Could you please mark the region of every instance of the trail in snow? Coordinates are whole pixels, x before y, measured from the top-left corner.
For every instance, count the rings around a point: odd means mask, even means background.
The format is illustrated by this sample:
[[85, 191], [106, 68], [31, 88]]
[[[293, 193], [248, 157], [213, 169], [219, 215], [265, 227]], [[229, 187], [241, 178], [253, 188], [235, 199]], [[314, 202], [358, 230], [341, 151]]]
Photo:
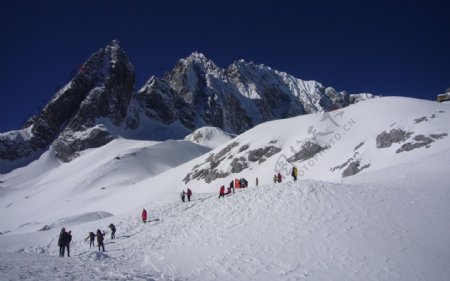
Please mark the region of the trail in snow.
[[[207, 148], [184, 142], [168, 142], [160, 145], [123, 140], [115, 141], [104, 147], [90, 151], [68, 164], [53, 163], [50, 154], [27, 167], [0, 177], [1, 232], [7, 233], [0, 236], [0, 280], [30, 279], [63, 280], [68, 279], [97, 280], [320, 280], [450, 280], [450, 271], [447, 264], [450, 259], [449, 209], [450, 193], [447, 176], [450, 160], [448, 118], [450, 111], [447, 105], [402, 98], [382, 98], [333, 112], [332, 118], [342, 118], [339, 130], [319, 114], [264, 123], [230, 141], [238, 143], [216, 163], [211, 163], [208, 158], [224, 149], [230, 142], [206, 154]], [[288, 181], [281, 184], [272, 184], [271, 179], [279, 159], [286, 158], [299, 149], [298, 142], [311, 137], [308, 133], [309, 125], [323, 133], [332, 129], [343, 137], [331, 145], [326, 138], [317, 138], [319, 144], [332, 146], [312, 161], [295, 162], [301, 168], [308, 164], [308, 172], [297, 182]], [[443, 136], [429, 145], [406, 152], [395, 152], [406, 143], [396, 143], [380, 150], [376, 145], [378, 134], [394, 128], [425, 136], [436, 134]], [[191, 171], [205, 172], [217, 163], [216, 170], [228, 173], [235, 158], [248, 164], [248, 168], [208, 183], [203, 180], [191, 180], [185, 186], [181, 180]], [[106, 240], [106, 253], [99, 253], [83, 240], [89, 231], [106, 230], [110, 222], [117, 226], [116, 240]], [[215, 192], [219, 186], [243, 175], [251, 183], [259, 176], [261, 186], [241, 190], [222, 200]], [[356, 149], [359, 153], [358, 162], [372, 164], [358, 175], [343, 179], [340, 171], [334, 172], [330, 169], [354, 156]], [[57, 238], [62, 225], [73, 232], [74, 238], [71, 248], [72, 258], [58, 259]], [[250, 154], [269, 145], [280, 147], [279, 154], [253, 162], [249, 160]], [[178, 197], [179, 191], [188, 187], [194, 191], [194, 201], [182, 204]], [[140, 218], [141, 208], [147, 208], [151, 222], [143, 225]], [[355, 120], [351, 130], [345, 131], [346, 120]], [[54, 226], [49, 231], [36, 231], [44, 225]]]
[[[126, 216], [116, 216], [117, 240], [107, 240], [105, 255], [89, 249], [78, 235], [72, 246], [74, 258], [57, 259], [56, 235], [38, 249], [25, 249], [27, 253], [45, 249], [45, 258], [57, 271], [42, 273], [37, 267], [29, 266], [29, 275], [39, 275], [53, 279], [68, 276], [77, 279], [93, 279], [139, 280], [140, 276], [145, 280], [331, 280], [449, 280], [450, 274], [446, 263], [450, 258], [448, 228], [450, 191], [440, 176], [450, 158], [448, 153], [414, 165], [405, 165], [394, 170], [368, 174], [340, 184], [316, 181], [289, 182], [245, 189], [223, 199], [217, 199], [217, 194], [195, 194], [191, 203], [171, 202], [159, 202], [145, 206], [153, 223], [144, 224], [140, 221], [139, 210]], [[6, 277], [19, 273], [10, 267], [7, 261], [2, 272]], [[422, 178], [415, 173], [419, 168], [431, 178]], [[73, 263], [72, 269], [57, 266], [62, 262]], [[84, 262], [94, 273], [84, 272]], [[72, 228], [79, 234], [84, 226]], [[96, 222], [106, 224], [111, 218]], [[372, 181], [384, 175], [384, 180]]]

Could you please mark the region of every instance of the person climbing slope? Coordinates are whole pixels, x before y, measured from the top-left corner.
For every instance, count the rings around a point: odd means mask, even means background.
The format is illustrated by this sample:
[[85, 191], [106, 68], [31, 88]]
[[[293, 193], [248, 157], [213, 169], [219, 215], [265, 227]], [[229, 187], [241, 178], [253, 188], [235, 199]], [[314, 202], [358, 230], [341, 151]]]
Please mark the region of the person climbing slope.
[[224, 199], [225, 192], [225, 188], [223, 184], [220, 188], [219, 193], [219, 198], [218, 196], [219, 200], [222, 196]]
[[186, 191], [185, 193], [184, 188], [181, 193], [180, 194], [180, 195], [182, 202], [185, 202]]
[[111, 239], [115, 239], [115, 235], [116, 229], [115, 225], [112, 223], [108, 226], [111, 230]]
[[70, 230], [67, 234], [66, 232], [66, 242], [67, 256], [70, 257], [70, 245], [72, 238], [71, 232]]
[[187, 196], [188, 202], [190, 202], [191, 194], [192, 196], [192, 192], [188, 187], [187, 192]]
[[297, 168], [294, 166], [293, 165], [291, 176], [292, 174], [292, 176], [295, 182], [297, 180], [298, 172]]
[[64, 254], [67, 241], [67, 234], [64, 227], [61, 230], [58, 241], [58, 245], [60, 249], [59, 251], [59, 255], [60, 257], [64, 257]]
[[97, 236], [97, 241], [99, 250], [99, 252], [101, 247], [102, 249], [102, 251], [105, 252], [104, 241], [104, 237], [105, 233], [100, 231], [100, 229], [98, 229], [97, 231], [96, 238]]
[[87, 241], [87, 239], [90, 239], [90, 248], [93, 247], [94, 247], [94, 243], [96, 235], [92, 232], [89, 232], [89, 233], [88, 237], [85, 238], [85, 241]]
[[141, 217], [143, 222], [146, 223], [147, 219], [147, 210], [146, 212], [145, 207], [142, 211]]

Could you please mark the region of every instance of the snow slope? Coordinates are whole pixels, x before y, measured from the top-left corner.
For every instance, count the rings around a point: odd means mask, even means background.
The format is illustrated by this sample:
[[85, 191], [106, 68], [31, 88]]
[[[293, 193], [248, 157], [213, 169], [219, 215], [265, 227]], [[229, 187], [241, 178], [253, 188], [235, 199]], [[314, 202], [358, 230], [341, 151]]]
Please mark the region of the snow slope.
[[230, 134], [225, 132], [221, 129], [216, 127], [203, 127], [196, 130], [192, 133], [186, 136], [184, 139], [204, 146], [208, 147], [212, 149], [220, 146], [232, 139], [234, 137]]
[[[183, 204], [175, 202], [145, 204], [151, 219], [160, 219], [145, 225], [138, 221], [139, 211], [114, 217], [118, 230], [116, 241], [107, 240], [105, 254], [89, 250], [83, 239], [88, 230], [105, 227], [113, 218], [71, 227], [75, 240], [72, 245], [71, 268], [61, 265], [56, 246], [58, 229], [24, 235], [4, 235], [0, 241], [0, 249], [20, 252], [13, 255], [0, 254], [0, 259], [3, 266], [0, 276], [1, 280], [15, 280], [20, 274], [14, 264], [31, 264], [22, 275], [29, 280], [72, 278], [78, 280], [94, 279], [139, 280], [350, 280], [448, 280], [450, 273], [446, 262], [450, 259], [448, 228], [450, 191], [444, 177], [450, 163], [450, 151], [430, 156], [412, 165], [402, 165], [390, 170], [382, 170], [359, 175], [338, 184], [311, 180], [268, 185], [241, 190], [223, 200], [218, 200], [215, 194], [195, 194], [192, 202]], [[47, 271], [40, 269], [43, 263], [56, 270]], [[31, 237], [33, 246], [26, 243]]]
[[167, 190], [162, 186], [145, 186], [146, 190], [150, 189], [154, 192], [146, 193], [146, 197], [141, 197], [142, 193], [135, 194], [133, 201], [124, 202], [123, 198], [134, 191], [134, 186], [137, 182], [150, 177], [156, 177], [161, 173], [207, 152], [208, 148], [186, 141], [172, 141], [158, 142], [117, 139], [102, 147], [86, 151], [82, 156], [69, 163], [59, 163], [52, 155], [52, 151], [43, 155], [39, 161], [32, 163], [26, 167], [18, 169], [2, 177], [1, 189], [2, 215], [1, 223], [3, 227], [2, 231], [18, 227], [23, 230], [25, 224], [40, 228], [62, 218], [89, 212], [105, 211], [111, 213], [115, 213], [127, 210], [136, 204], [142, 204], [154, 195], [153, 200], [159, 200]]
[[[448, 267], [450, 238], [448, 231], [450, 191], [446, 175], [450, 165], [450, 149], [449, 132], [450, 105], [405, 98], [381, 98], [362, 102], [342, 110], [264, 123], [212, 150], [189, 142], [145, 143], [138, 141], [117, 140], [102, 148], [90, 151], [70, 163], [55, 163], [50, 154], [26, 167], [0, 177], [0, 232], [0, 280], [33, 280], [52, 279], [98, 280], [102, 279], [129, 280], [449, 280], [450, 274]], [[84, 239], [89, 231], [106, 228], [112, 221], [117, 227], [117, 240], [107, 240], [105, 254], [90, 250]], [[61, 225], [73, 231], [71, 267], [65, 266], [57, 256], [57, 238]], [[251, 188], [237, 191], [224, 199], [217, 199], [217, 188], [237, 177], [247, 177]], [[305, 160], [286, 162], [300, 151], [307, 141], [312, 141], [325, 149]], [[349, 177], [342, 177], [342, 171], [348, 167], [332, 169], [350, 159], [370, 166]], [[394, 129], [409, 133], [387, 146], [383, 133]], [[193, 178], [183, 185], [187, 174], [202, 170], [207, 174], [215, 170], [221, 177]], [[193, 201], [182, 204], [177, 195], [187, 186], [194, 191]], [[396, 151], [424, 141], [420, 136], [442, 135], [423, 146], [407, 151]], [[300, 181], [293, 182], [288, 171], [293, 164], [300, 168]], [[151, 222], [144, 225], [139, 218], [141, 208], [147, 208]], [[277, 170], [284, 175], [283, 184], [273, 184], [272, 177]], [[232, 165], [245, 162], [247, 166], [237, 173], [231, 173]], [[272, 154], [257, 149], [273, 146]], [[45, 225], [52, 227], [49, 231], [36, 231]], [[255, 177], [259, 177], [259, 187], [255, 187]]]

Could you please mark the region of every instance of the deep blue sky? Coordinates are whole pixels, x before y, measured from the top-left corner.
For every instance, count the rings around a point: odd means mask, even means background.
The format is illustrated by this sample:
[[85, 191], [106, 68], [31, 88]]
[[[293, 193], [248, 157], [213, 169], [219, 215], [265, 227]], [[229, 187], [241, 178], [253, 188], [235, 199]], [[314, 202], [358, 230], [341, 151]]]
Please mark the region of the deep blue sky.
[[173, 67], [177, 60], [195, 51], [202, 52], [220, 67], [225, 67], [238, 58], [264, 64], [306, 80], [315, 80], [339, 90], [345, 90], [351, 93], [370, 92], [387, 96], [396, 95], [432, 99], [450, 86], [450, 0], [404, 1], [322, 1], [318, 0], [304, 1], [263, 0], [253, 1], [171, 1], [95, 0], [49, 1], [0, 0], [0, 132], [20, 128], [28, 115], [34, 114], [65, 84], [92, 53], [105, 46], [113, 39], [120, 40], [136, 69], [136, 89], [140, 88], [151, 75], [161, 76]]

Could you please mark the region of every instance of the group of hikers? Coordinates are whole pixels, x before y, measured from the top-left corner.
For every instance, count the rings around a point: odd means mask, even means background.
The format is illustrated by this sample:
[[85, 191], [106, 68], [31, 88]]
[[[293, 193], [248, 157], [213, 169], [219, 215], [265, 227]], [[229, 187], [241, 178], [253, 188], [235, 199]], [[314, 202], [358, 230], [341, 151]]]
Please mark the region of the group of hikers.
[[[246, 179], [244, 178], [240, 178], [242, 179], [238, 179], [232, 180], [227, 188], [227, 192], [225, 192], [225, 186], [223, 185], [220, 187], [219, 192], [219, 200], [221, 197], [224, 198], [226, 194], [227, 195], [235, 192], [235, 188], [244, 188], [248, 187], [248, 183]], [[281, 183], [282, 181], [283, 176], [279, 172], [273, 176], [273, 182], [276, 183]], [[298, 170], [297, 167], [293, 166], [291, 172], [291, 177], [292, 175], [294, 181], [297, 181], [298, 174]], [[259, 180], [257, 176], [256, 178], [256, 186], [260, 185], [259, 184]]]
[[190, 199], [192, 195], [192, 191], [188, 188], [186, 192], [185, 192], [183, 188], [182, 193], [181, 191], [180, 195], [182, 202], [186, 202], [185, 201], [186, 195], [187, 197], [188, 202], [190, 202]]
[[[219, 200], [221, 197], [224, 198], [226, 194], [227, 195], [232, 194], [230, 193], [235, 193], [235, 188], [244, 188], [248, 187], [248, 182], [245, 178], [241, 178], [239, 179], [235, 179], [230, 182], [228, 187], [227, 188], [227, 192], [225, 192], [225, 186], [223, 185], [220, 187], [219, 192]], [[256, 178], [256, 185], [258, 185], [258, 178]]]
[[[66, 232], [65, 228], [63, 227], [59, 236], [58, 243], [59, 248], [60, 246], [59, 256], [64, 258], [65, 250], [67, 248], [67, 256], [70, 257], [70, 243], [72, 239], [71, 231]], [[232, 180], [227, 188], [227, 192], [225, 192], [225, 187], [226, 186], [222, 185], [219, 190], [219, 199], [224, 197], [232, 193], [235, 193], [235, 188], [244, 188], [248, 187], [248, 182], [245, 178], [241, 178]], [[85, 240], [86, 242], [89, 238], [90, 244], [90, 248], [94, 246], [95, 238], [97, 238], [97, 243], [99, 251], [101, 250], [105, 252], [104, 242], [105, 232], [97, 229], [96, 235], [94, 232], [89, 232], [88, 238], [87, 236]], [[192, 195], [192, 190], [188, 188], [185, 193], [184, 188], [180, 194], [182, 202], [185, 202], [186, 196], [189, 203]], [[292, 170], [291, 175], [294, 181], [297, 181], [298, 173], [297, 167], [293, 166]], [[282, 183], [282, 176], [279, 172], [273, 176], [274, 183]], [[116, 228], [114, 224], [111, 223], [108, 227], [111, 229], [111, 239], [115, 239]], [[142, 221], [145, 223], [147, 222], [147, 212], [144, 207], [141, 214]], [[260, 185], [259, 184], [259, 180], [256, 176], [256, 186]]]
[[[64, 258], [65, 250], [67, 248], [67, 256], [70, 257], [70, 243], [72, 239], [71, 231], [67, 232], [64, 227], [61, 230], [58, 241], [58, 246], [60, 247], [59, 256]], [[104, 241], [106, 233], [98, 228], [96, 234], [93, 232], [89, 232], [88, 237], [84, 238], [86, 242], [89, 238], [90, 248], [94, 247], [95, 237], [97, 240], [98, 250], [105, 252]], [[111, 239], [115, 239], [116, 227], [112, 222], [108, 227], [110, 228], [111, 232]]]
[[[292, 176], [294, 181], [297, 181], [298, 173], [298, 171], [297, 167], [293, 166], [291, 173], [291, 177]], [[273, 178], [274, 183], [281, 183], [282, 181], [282, 175], [279, 173], [278, 173], [274, 175]]]
[[58, 241], [59, 251], [59, 255], [60, 257], [64, 257], [65, 253], [65, 249], [67, 249], [67, 256], [70, 257], [70, 245], [72, 238], [71, 231], [66, 232], [66, 229], [63, 227], [61, 230]]

